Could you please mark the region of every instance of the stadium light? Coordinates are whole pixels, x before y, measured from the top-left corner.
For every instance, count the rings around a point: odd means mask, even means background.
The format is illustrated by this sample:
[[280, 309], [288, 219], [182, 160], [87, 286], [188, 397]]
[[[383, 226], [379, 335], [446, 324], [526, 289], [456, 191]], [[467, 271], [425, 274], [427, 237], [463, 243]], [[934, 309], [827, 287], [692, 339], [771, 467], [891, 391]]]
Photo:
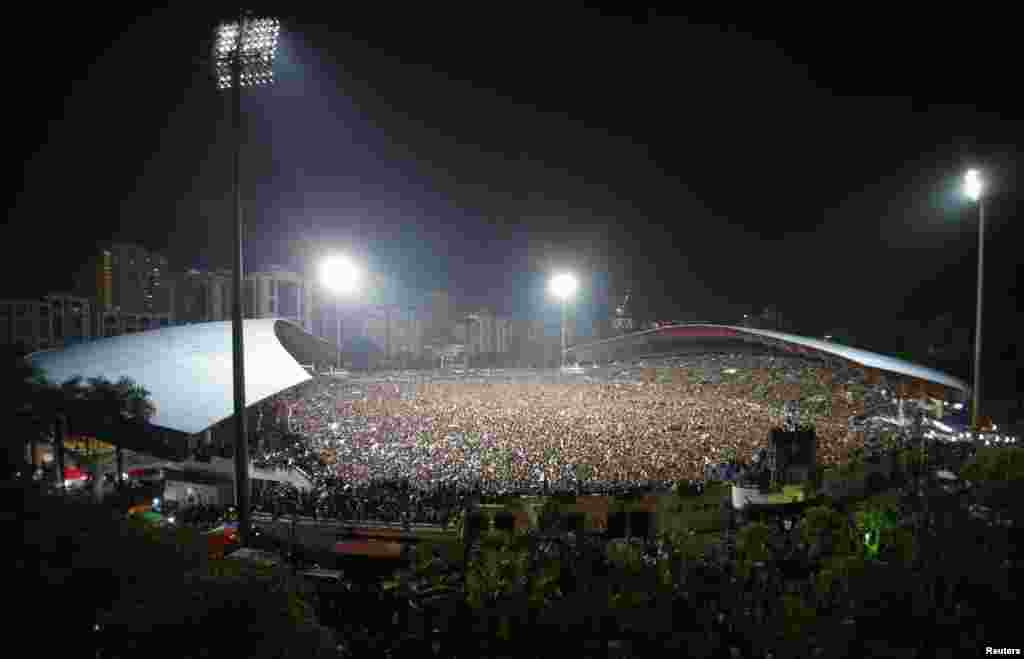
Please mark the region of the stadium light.
[[550, 286], [550, 290], [553, 295], [560, 300], [561, 306], [561, 357], [560, 364], [563, 369], [565, 366], [565, 358], [567, 347], [567, 305], [569, 300], [576, 292], [578, 285], [576, 277], [570, 273], [561, 273], [556, 275], [551, 279]]
[[273, 83], [273, 65], [280, 28], [279, 20], [272, 18], [254, 18], [242, 12], [235, 21], [222, 23], [217, 27], [214, 42], [213, 67], [218, 89], [232, 89], [233, 167], [233, 209], [234, 213], [232, 313], [235, 447], [235, 480], [236, 500], [239, 510], [239, 538], [241, 547], [248, 547], [250, 515], [250, 505], [247, 424], [245, 409], [245, 391], [242, 306], [243, 258], [240, 171], [243, 134], [241, 110], [241, 88]]
[[242, 16], [237, 22], [223, 23], [218, 27], [215, 45], [215, 72], [219, 89], [228, 89], [233, 87], [233, 65], [237, 62], [239, 66], [238, 86], [247, 87], [273, 83], [273, 66], [280, 29], [280, 22], [274, 18], [253, 18]]
[[564, 301], [571, 297], [576, 291], [578, 283], [575, 277], [569, 273], [562, 273], [553, 277], [550, 284], [551, 291], [554, 296]]
[[980, 171], [976, 169], [971, 169], [965, 174], [964, 183], [964, 192], [971, 200], [976, 202], [980, 200], [983, 189], [983, 183], [981, 177]]
[[[346, 255], [337, 254], [325, 258], [319, 265], [319, 275], [320, 283], [328, 290], [337, 295], [351, 295], [357, 290], [361, 277], [360, 268], [350, 259]], [[341, 369], [341, 324], [340, 311], [336, 305], [336, 339], [338, 368]]]
[[320, 266], [320, 281], [327, 289], [339, 294], [351, 294], [355, 291], [360, 279], [360, 272], [358, 267], [347, 257], [343, 255], [335, 255], [324, 259]]
[[981, 362], [982, 340], [984, 252], [984, 238], [985, 220], [983, 192], [984, 188], [981, 172], [977, 169], [971, 169], [966, 172], [964, 179], [964, 192], [967, 197], [978, 205], [979, 228], [978, 241], [979, 248], [978, 255], [978, 263], [974, 362], [974, 378], [972, 394], [972, 414], [971, 425], [974, 430], [979, 429], [980, 416]]

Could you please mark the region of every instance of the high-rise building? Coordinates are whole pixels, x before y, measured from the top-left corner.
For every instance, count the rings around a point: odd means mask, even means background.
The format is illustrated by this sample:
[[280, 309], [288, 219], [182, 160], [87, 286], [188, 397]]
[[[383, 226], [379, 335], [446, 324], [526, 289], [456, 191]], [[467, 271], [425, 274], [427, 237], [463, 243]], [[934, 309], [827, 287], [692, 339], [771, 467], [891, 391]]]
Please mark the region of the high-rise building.
[[467, 327], [463, 331], [466, 337], [467, 348], [470, 355], [491, 354], [503, 355], [509, 353], [511, 340], [511, 319], [504, 316], [498, 315], [486, 309], [466, 313], [464, 322]]
[[0, 344], [18, 347], [24, 353], [53, 348], [52, 323], [50, 317], [50, 304], [39, 300], [1, 300], [0, 305]]
[[548, 321], [540, 318], [530, 319], [513, 319], [509, 321], [507, 338], [510, 352], [508, 358], [511, 363], [526, 367], [550, 367], [558, 363], [560, 348], [560, 323]]
[[402, 363], [421, 360], [424, 355], [424, 335], [426, 315], [423, 311], [414, 307], [405, 307], [397, 305], [376, 305], [364, 310], [361, 335], [366, 337], [379, 347], [385, 359]]
[[277, 266], [271, 266], [267, 271], [251, 273], [245, 276], [244, 289], [245, 311], [246, 317], [255, 318], [279, 317], [293, 321], [307, 331], [313, 331], [313, 284], [298, 274]]
[[26, 352], [56, 348], [91, 339], [92, 335], [90, 301], [84, 298], [63, 294], [50, 294], [39, 300], [0, 300], [0, 345], [16, 346]]
[[173, 273], [169, 275], [168, 281], [173, 287], [172, 306], [176, 324], [189, 324], [208, 321], [206, 310], [208, 294], [204, 273], [196, 269], [191, 269], [182, 273]]
[[228, 269], [216, 269], [205, 274], [205, 289], [207, 294], [205, 302], [206, 315], [209, 321], [220, 321], [231, 320], [233, 311], [232, 307], [234, 298], [233, 291], [232, 271]]
[[44, 297], [44, 302], [49, 303], [53, 342], [58, 346], [64, 346], [79, 342], [91, 340], [92, 336], [92, 324], [91, 301], [85, 298], [64, 294], [51, 294]]
[[171, 296], [163, 291], [168, 270], [167, 258], [136, 245], [116, 243], [103, 246], [96, 253], [89, 256], [79, 269], [75, 278], [75, 294], [92, 300], [94, 311], [120, 310], [131, 313], [170, 313]]
[[431, 292], [427, 297], [428, 315], [426, 331], [430, 339], [437, 339], [452, 333], [456, 320], [454, 307], [449, 293], [440, 290]]
[[106, 246], [87, 256], [74, 275], [74, 294], [88, 299], [92, 302], [93, 311], [115, 309], [114, 284], [115, 260], [113, 251]]
[[99, 338], [145, 330], [172, 324], [174, 320], [174, 283], [168, 280], [169, 268], [167, 259], [138, 245], [119, 243], [104, 245], [85, 259], [75, 276], [75, 295], [90, 301], [90, 335]]

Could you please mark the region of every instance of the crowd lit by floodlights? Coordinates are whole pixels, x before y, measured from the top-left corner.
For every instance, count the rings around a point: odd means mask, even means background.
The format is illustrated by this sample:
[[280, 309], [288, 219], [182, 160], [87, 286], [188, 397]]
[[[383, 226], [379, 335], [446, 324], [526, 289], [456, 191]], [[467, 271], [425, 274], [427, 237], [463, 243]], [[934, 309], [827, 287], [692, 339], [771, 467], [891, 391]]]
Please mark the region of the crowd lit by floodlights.
[[273, 82], [273, 61], [275, 56], [280, 28], [279, 20], [271, 18], [244, 19], [241, 34], [238, 22], [223, 24], [218, 28], [216, 46], [216, 73], [219, 89], [231, 88], [231, 67], [232, 59], [237, 53], [241, 66], [239, 83], [242, 87], [263, 85]]

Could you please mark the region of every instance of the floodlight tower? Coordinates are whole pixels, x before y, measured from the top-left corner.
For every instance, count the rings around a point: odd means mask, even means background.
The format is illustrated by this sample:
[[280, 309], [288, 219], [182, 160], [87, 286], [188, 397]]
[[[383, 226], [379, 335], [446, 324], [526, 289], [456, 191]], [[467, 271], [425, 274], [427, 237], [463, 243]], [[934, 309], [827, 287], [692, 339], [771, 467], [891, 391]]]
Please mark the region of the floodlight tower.
[[335, 319], [336, 323], [337, 368], [341, 369], [342, 365], [341, 357], [342, 331], [340, 311], [340, 304], [337, 300], [337, 296], [350, 296], [354, 294], [358, 287], [361, 277], [360, 268], [344, 254], [337, 254], [328, 257], [320, 263], [320, 284], [336, 295]]
[[973, 381], [971, 425], [974, 432], [980, 431], [981, 377], [983, 290], [985, 213], [984, 208], [984, 184], [979, 170], [971, 169], [966, 172], [964, 183], [964, 193], [972, 201], [977, 203], [979, 219], [977, 290]]
[[575, 294], [578, 284], [576, 277], [569, 273], [562, 273], [553, 277], [550, 284], [550, 288], [553, 295], [561, 301], [561, 357], [560, 364], [564, 369], [565, 363], [565, 356], [567, 348], [567, 305], [570, 298]]
[[243, 257], [240, 176], [241, 146], [243, 135], [241, 108], [241, 88], [270, 84], [273, 80], [273, 63], [280, 27], [276, 18], [254, 18], [243, 12], [236, 21], [223, 23], [218, 26], [215, 41], [214, 64], [218, 90], [231, 89], [234, 149], [233, 158], [233, 210], [234, 214], [232, 335], [233, 341], [234, 420], [235, 424], [235, 498], [239, 516], [239, 537], [241, 548], [249, 545], [250, 509], [248, 443], [245, 412], [245, 381], [244, 374], [242, 277]]

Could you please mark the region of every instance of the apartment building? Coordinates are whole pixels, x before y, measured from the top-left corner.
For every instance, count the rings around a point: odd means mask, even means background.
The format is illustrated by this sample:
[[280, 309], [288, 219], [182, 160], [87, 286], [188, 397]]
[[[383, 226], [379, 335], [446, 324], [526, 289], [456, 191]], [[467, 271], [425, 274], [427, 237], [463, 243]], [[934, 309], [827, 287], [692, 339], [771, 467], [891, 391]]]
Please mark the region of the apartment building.
[[193, 268], [181, 273], [173, 273], [168, 278], [168, 287], [172, 292], [171, 314], [174, 324], [185, 324], [231, 320], [232, 283], [230, 270], [205, 271]]
[[428, 321], [427, 314], [418, 308], [386, 305], [370, 308], [366, 310], [362, 319], [362, 335], [369, 339], [382, 350], [385, 359], [401, 362], [418, 361], [424, 357], [425, 349], [425, 330]]
[[170, 313], [171, 295], [165, 288], [169, 267], [167, 259], [138, 245], [119, 243], [105, 245], [85, 260], [75, 276], [75, 295], [92, 299], [94, 311], [122, 310], [131, 313]]
[[313, 329], [313, 309], [314, 303], [312, 283], [301, 275], [278, 266], [271, 266], [268, 270], [246, 274], [244, 286], [245, 315], [250, 318], [280, 317], [291, 320], [310, 333]]
[[66, 294], [51, 294], [40, 300], [0, 300], [0, 344], [19, 347], [26, 352], [62, 347], [92, 338], [91, 307], [88, 299]]

